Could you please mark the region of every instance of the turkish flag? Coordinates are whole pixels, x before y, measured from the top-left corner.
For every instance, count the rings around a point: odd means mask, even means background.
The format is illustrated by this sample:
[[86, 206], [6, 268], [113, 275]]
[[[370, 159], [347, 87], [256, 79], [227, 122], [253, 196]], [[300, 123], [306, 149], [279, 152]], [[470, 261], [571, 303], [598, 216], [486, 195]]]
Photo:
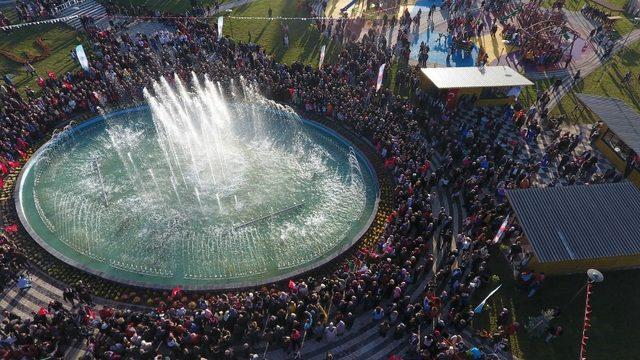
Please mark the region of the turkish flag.
[[4, 230], [11, 233], [19, 231], [18, 230], [18, 225], [16, 224], [12, 224], [4, 227]]
[[172, 297], [174, 297], [182, 292], [182, 290], [180, 286], [176, 286], [176, 287], [172, 289], [171, 296]]

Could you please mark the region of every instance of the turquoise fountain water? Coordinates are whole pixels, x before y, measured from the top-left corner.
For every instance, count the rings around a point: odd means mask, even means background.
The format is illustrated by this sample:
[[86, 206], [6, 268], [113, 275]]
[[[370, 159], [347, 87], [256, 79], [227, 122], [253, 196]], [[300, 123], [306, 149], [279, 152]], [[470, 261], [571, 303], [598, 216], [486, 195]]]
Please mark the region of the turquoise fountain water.
[[377, 206], [377, 183], [368, 161], [343, 138], [321, 125], [301, 118], [289, 108], [264, 99], [247, 84], [232, 86], [232, 95], [224, 96], [219, 84], [206, 80], [198, 81], [194, 74], [194, 86], [188, 90], [177, 78], [172, 84], [163, 79], [144, 93], [149, 106], [104, 115], [58, 135], [40, 149], [25, 167], [19, 181], [16, 199], [19, 216], [32, 237], [50, 252], [67, 263], [106, 278], [131, 284], [159, 288], [170, 288], [177, 285], [194, 289], [212, 289], [251, 286], [287, 278], [327, 262], [351, 246], [371, 222]]

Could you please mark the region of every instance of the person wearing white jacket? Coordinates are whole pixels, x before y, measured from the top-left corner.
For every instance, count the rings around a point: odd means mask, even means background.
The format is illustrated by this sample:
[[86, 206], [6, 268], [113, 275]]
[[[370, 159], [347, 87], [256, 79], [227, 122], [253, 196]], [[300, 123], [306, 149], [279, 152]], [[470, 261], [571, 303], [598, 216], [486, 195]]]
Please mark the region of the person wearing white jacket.
[[325, 329], [324, 334], [327, 341], [331, 342], [335, 341], [335, 340], [337, 336], [337, 328], [335, 327], [333, 322], [331, 322]]

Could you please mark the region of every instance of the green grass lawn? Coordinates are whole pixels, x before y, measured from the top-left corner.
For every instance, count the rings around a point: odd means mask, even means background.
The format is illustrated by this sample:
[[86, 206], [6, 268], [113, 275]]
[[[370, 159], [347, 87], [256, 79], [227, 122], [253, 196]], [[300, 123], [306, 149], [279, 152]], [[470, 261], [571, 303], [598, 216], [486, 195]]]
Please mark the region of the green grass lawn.
[[[576, 86], [575, 90], [567, 94], [560, 102], [557, 108], [552, 111], [552, 115], [569, 114], [569, 121], [580, 123], [592, 123], [597, 119], [595, 115], [584, 109], [576, 97], [576, 93], [585, 93], [617, 98], [621, 99], [640, 112], [640, 83], [637, 78], [640, 73], [640, 42], [637, 42], [616, 55], [602, 67], [601, 67], [586, 77]], [[633, 75], [633, 80], [630, 86], [623, 85], [622, 80], [624, 76], [630, 70]], [[578, 110], [574, 112], [576, 105]]]
[[[285, 63], [291, 63], [298, 60], [308, 65], [318, 66], [320, 50], [322, 45], [326, 45], [325, 64], [330, 63], [341, 49], [341, 45], [323, 38], [316, 28], [315, 21], [262, 19], [241, 19], [225, 18], [223, 33], [237, 40], [247, 42], [251, 41], [262, 45], [268, 53], [272, 54], [277, 61]], [[298, 9], [296, 5], [296, 0], [260, 0], [237, 8], [230, 12], [231, 16], [253, 17], [267, 17], [269, 7], [271, 7], [273, 17], [305, 17], [310, 15], [304, 8]], [[283, 45], [281, 27], [284, 23], [289, 26], [289, 49]], [[217, 22], [213, 18], [212, 23]]]
[[[586, 0], [566, 0], [565, 3], [564, 8], [571, 11], [578, 11], [582, 9], [586, 2]], [[607, 0], [607, 2], [613, 5], [624, 9], [628, 3], [629, 0]], [[556, 0], [544, 0], [543, 5], [551, 7]]]
[[551, 84], [551, 80], [535, 80], [533, 86], [527, 86], [522, 89], [519, 99], [522, 104], [527, 108], [535, 102], [537, 98], [537, 94], [538, 90], [545, 91]]
[[[509, 266], [504, 258], [493, 253], [489, 263], [492, 272], [500, 276], [502, 287], [488, 302], [489, 306], [472, 325], [477, 329], [487, 328], [495, 330], [497, 316], [503, 307], [510, 309], [513, 321], [517, 321], [523, 326], [527, 324], [529, 317], [539, 315], [541, 310], [556, 307], [561, 308], [561, 315], [550, 324], [563, 326], [564, 334], [547, 344], [543, 338], [531, 337], [524, 329], [510, 339], [513, 354], [523, 360], [543, 359], [548, 360], [578, 359], [584, 311], [585, 295], [583, 291], [573, 298], [587, 280], [586, 274], [581, 274], [558, 276], [548, 276], [539, 292], [532, 298], [528, 298], [526, 292], [517, 287]], [[628, 345], [635, 344], [638, 330], [640, 298], [636, 295], [640, 286], [640, 270], [625, 270], [627, 271], [604, 272], [605, 281], [595, 286], [592, 295], [592, 327], [589, 332], [588, 359], [631, 359], [635, 357], [636, 349]], [[473, 297], [479, 301], [497, 285], [491, 284]]]
[[[59, 74], [79, 68], [78, 63], [70, 58], [70, 53], [74, 47], [83, 42], [83, 37], [77, 32], [69, 26], [60, 24], [46, 24], [17, 29], [8, 34], [3, 34], [0, 38], [0, 48], [4, 49], [8, 49], [14, 53], [19, 55], [26, 51], [33, 54], [37, 54], [41, 51], [34, 46], [34, 42], [37, 38], [42, 37], [47, 45], [51, 48], [52, 52], [49, 57], [41, 61], [32, 64], [36, 69], [39, 75], [46, 76], [47, 71], [53, 71]], [[18, 87], [29, 85], [36, 91], [36, 78], [27, 75], [22, 65], [0, 54], [0, 74], [4, 74], [9, 73], [15, 75], [14, 82]]]

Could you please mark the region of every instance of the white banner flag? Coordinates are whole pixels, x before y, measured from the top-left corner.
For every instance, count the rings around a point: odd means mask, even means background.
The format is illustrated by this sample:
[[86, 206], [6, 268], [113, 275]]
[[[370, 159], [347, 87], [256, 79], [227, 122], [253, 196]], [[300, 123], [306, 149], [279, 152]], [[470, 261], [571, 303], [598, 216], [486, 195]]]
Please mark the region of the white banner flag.
[[219, 16], [217, 21], [218, 35], [218, 41], [222, 38], [223, 24], [223, 16]]
[[490, 292], [483, 300], [479, 305], [474, 308], [474, 313], [479, 314], [482, 312], [484, 306], [489, 298], [494, 294], [501, 288], [502, 284], [500, 284], [497, 288]]
[[382, 64], [379, 69], [377, 81], [376, 88], [376, 92], [381, 88], [383, 79], [385, 66], [387, 64]]
[[83, 70], [88, 71], [89, 69], [89, 63], [82, 45], [78, 45], [75, 50], [77, 58]]
[[320, 52], [319, 68], [321, 69], [322, 68], [325, 56], [326, 45], [323, 45]]

